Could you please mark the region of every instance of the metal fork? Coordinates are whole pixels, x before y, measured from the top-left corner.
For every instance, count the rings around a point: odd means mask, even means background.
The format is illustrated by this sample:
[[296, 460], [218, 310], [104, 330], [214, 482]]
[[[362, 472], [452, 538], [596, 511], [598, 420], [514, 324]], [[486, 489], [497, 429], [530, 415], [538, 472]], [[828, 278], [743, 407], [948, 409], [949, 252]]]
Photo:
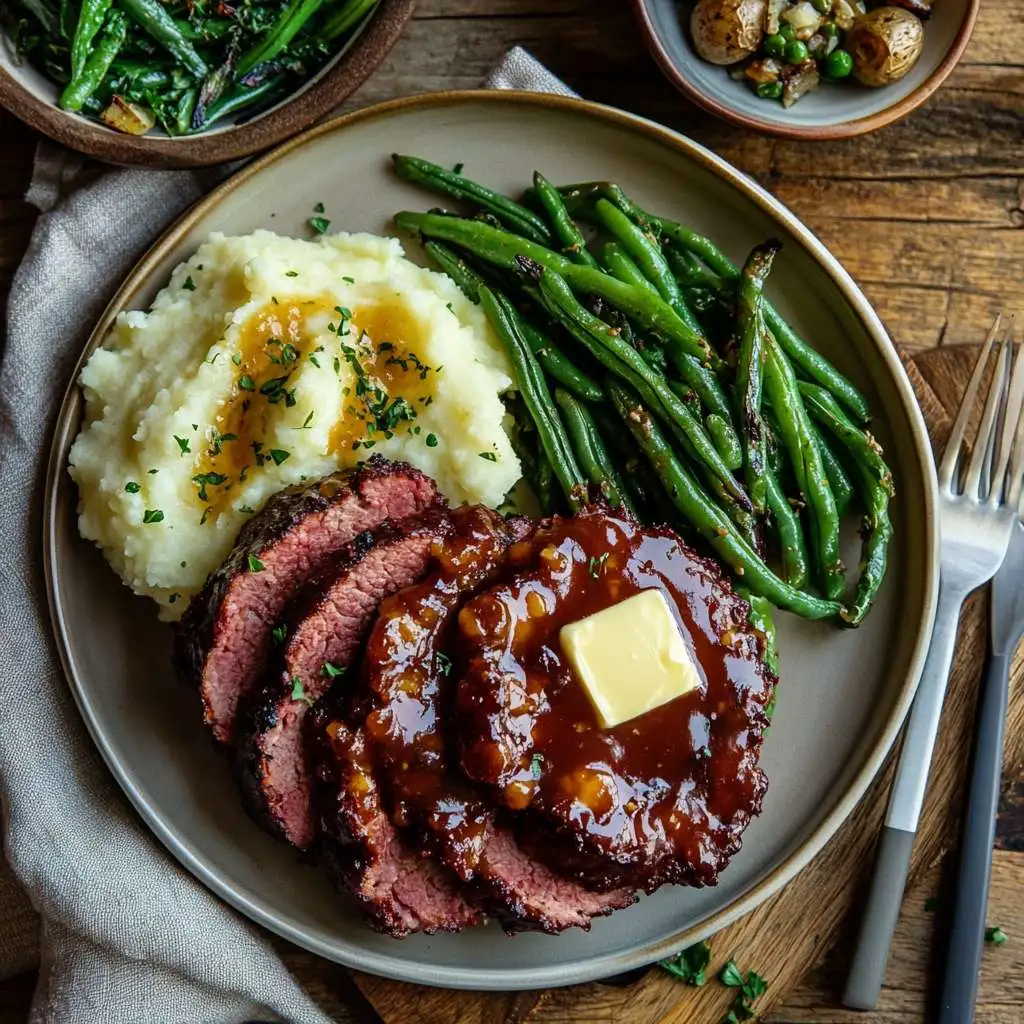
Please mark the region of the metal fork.
[[1024, 524], [1014, 526], [1007, 557], [993, 580], [990, 616], [991, 646], [980, 696], [974, 752], [964, 823], [953, 914], [939, 1008], [938, 1024], [968, 1024], [973, 1018], [986, 919], [992, 855], [1001, 783], [1002, 763], [1009, 692], [1010, 670], [1014, 652], [1024, 633]]
[[[1024, 356], [1019, 354], [1011, 370], [1013, 347], [1009, 328], [998, 344], [1002, 317], [997, 317], [979, 355], [938, 470], [938, 510], [941, 544], [939, 597], [931, 644], [904, 737], [865, 912], [841, 1002], [855, 1009], [871, 1009], [876, 1005], [899, 912], [922, 806], [947, 683], [954, 655], [958, 619], [963, 602], [971, 592], [992, 578], [1005, 558], [1021, 497], [1024, 443], [1018, 440], [1024, 400]], [[995, 364], [976, 439], [965, 467], [962, 451], [971, 414], [978, 402], [985, 371], [994, 350]]]

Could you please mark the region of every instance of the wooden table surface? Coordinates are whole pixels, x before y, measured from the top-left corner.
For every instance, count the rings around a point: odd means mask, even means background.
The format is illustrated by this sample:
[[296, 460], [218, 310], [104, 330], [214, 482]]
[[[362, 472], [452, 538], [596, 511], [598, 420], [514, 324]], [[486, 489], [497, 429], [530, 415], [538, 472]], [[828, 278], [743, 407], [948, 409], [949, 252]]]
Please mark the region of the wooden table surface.
[[[1019, 40], [1020, 0], [985, 0], [966, 57], [941, 90], [916, 114], [873, 135], [835, 143], [787, 142], [756, 136], [716, 121], [689, 105], [663, 81], [643, 47], [625, 0], [424, 0], [396, 48], [349, 105], [356, 106], [415, 92], [478, 87], [508, 46], [522, 43], [584, 96], [637, 112], [685, 132], [745, 170], [786, 203], [814, 230], [859, 282], [899, 344], [911, 350], [980, 341], [998, 309], [1024, 311], [1024, 73]], [[838, 1008], [837, 993], [849, 952], [844, 942], [771, 1014], [774, 1024], [913, 1024], [925, 1020], [925, 996], [935, 980], [931, 959], [932, 916], [925, 911], [925, 899], [943, 891], [943, 862], [937, 862], [924, 881], [907, 895], [882, 1000], [876, 1013], [856, 1014]], [[21, 198], [29, 178], [36, 137], [8, 114], [0, 114], [0, 293], [4, 297], [31, 232], [36, 214]], [[1002, 923], [1012, 943], [1024, 942], [1024, 776], [1019, 765], [1007, 780], [997, 842], [990, 921]], [[1016, 971], [990, 963], [983, 972], [977, 1024], [1010, 1024], [1024, 1018], [1020, 955], [1006, 958]], [[26, 975], [0, 984], [0, 1024], [25, 1022], [34, 978]]]

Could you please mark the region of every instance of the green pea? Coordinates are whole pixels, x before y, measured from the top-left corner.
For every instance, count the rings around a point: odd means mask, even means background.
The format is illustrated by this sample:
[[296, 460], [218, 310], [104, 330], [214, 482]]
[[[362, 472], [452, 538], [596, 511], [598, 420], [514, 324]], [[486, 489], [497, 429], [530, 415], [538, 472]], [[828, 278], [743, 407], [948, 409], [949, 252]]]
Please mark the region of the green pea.
[[784, 58], [790, 64], [801, 64], [808, 60], [809, 52], [806, 43], [800, 40], [795, 39], [788, 42], [785, 47]]
[[757, 96], [763, 99], [768, 99], [777, 100], [782, 96], [783, 88], [781, 81], [772, 82], [759, 84], [756, 88], [756, 92]]
[[845, 78], [851, 74], [853, 67], [853, 58], [848, 51], [841, 49], [835, 49], [826, 59], [824, 63], [824, 71], [827, 77], [837, 79]]
[[832, 0], [811, 0], [812, 5], [817, 12], [823, 14], [827, 14], [831, 12], [832, 6]]
[[780, 32], [776, 34], [769, 35], [764, 39], [763, 48], [764, 52], [769, 56], [782, 59], [784, 52], [787, 40]]
[[781, 35], [784, 40], [789, 41], [795, 39], [795, 31], [790, 23], [784, 22], [780, 27], [778, 35]]

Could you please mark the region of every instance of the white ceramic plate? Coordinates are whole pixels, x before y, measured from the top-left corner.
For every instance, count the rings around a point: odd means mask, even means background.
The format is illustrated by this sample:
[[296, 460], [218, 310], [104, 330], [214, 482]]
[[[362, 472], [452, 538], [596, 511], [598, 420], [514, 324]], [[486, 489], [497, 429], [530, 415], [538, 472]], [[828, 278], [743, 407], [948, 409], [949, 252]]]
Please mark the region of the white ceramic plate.
[[863, 388], [877, 413], [874, 428], [888, 451], [899, 493], [894, 510], [898, 538], [878, 606], [859, 630], [849, 632], [779, 614], [782, 678], [777, 711], [762, 758], [771, 783], [763, 810], [717, 887], [701, 890], [669, 887], [583, 932], [505, 937], [496, 925], [458, 934], [396, 940], [371, 932], [316, 868], [299, 863], [292, 851], [263, 834], [243, 813], [226, 765], [203, 730], [197, 696], [174, 678], [170, 663], [170, 628], [157, 622], [153, 606], [124, 589], [95, 549], [76, 535], [74, 489], [64, 467], [82, 406], [76, 387], [67, 396], [55, 438], [49, 475], [45, 544], [54, 625], [68, 676], [86, 722], [108, 765], [151, 829], [191, 872], [245, 914], [298, 944], [344, 964], [396, 978], [452, 987], [511, 989], [568, 984], [606, 976], [653, 961], [720, 928], [776, 891], [818, 851], [848, 815], [882, 763], [911, 700], [933, 616], [937, 578], [934, 477], [925, 429], [906, 377], [883, 327], [847, 274], [796, 219], [749, 180], [697, 145], [646, 121], [580, 101], [527, 94], [475, 93], [425, 96], [361, 111], [301, 136], [231, 179], [180, 220], [137, 266], [101, 320], [83, 358], [100, 341], [118, 310], [146, 307], [175, 266], [214, 231], [240, 233], [263, 227], [301, 235], [314, 204], [322, 201], [335, 228], [388, 232], [394, 211], [427, 208], [435, 201], [392, 176], [387, 156], [395, 151], [422, 155], [447, 165], [464, 162], [467, 173], [503, 189], [523, 188], [537, 167], [556, 183], [612, 177], [643, 204], [705, 230], [736, 258], [771, 234], [785, 242], [769, 290], [785, 315]]

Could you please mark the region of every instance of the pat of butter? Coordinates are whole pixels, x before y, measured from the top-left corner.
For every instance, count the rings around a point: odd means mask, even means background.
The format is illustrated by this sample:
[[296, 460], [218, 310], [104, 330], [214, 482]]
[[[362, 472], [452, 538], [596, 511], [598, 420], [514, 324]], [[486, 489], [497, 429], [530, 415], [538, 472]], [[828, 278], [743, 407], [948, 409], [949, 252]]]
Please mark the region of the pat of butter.
[[561, 647], [583, 685], [603, 728], [610, 728], [637, 717], [699, 687], [702, 680], [668, 604], [661, 590], [651, 589], [635, 595], [609, 608], [563, 627], [559, 635]]

